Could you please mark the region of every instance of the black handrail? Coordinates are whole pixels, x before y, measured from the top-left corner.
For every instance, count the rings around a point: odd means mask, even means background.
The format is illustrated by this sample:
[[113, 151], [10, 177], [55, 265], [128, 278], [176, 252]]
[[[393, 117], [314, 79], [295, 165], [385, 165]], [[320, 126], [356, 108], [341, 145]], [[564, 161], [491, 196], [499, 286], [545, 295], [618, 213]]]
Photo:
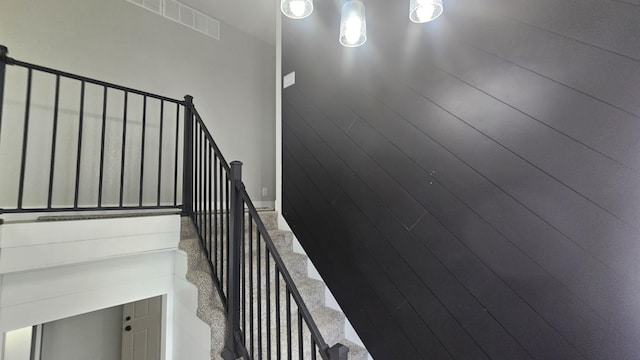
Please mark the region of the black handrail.
[[[223, 359], [236, 359], [241, 356], [246, 359], [261, 358], [266, 350], [268, 360], [275, 351], [275, 358], [280, 359], [285, 352], [291, 360], [296, 345], [299, 360], [308, 355], [315, 360], [318, 353], [324, 360], [347, 360], [348, 348], [340, 344], [329, 347], [324, 340], [273, 241], [242, 183], [241, 162], [227, 162], [193, 104], [193, 98], [187, 94], [184, 100], [178, 100], [13, 59], [7, 56], [7, 48], [0, 45], [0, 140], [3, 132], [3, 117], [6, 113], [4, 90], [7, 65], [27, 70], [27, 79], [22, 130], [16, 137], [22, 139], [19, 162], [20, 166], [16, 203], [3, 207], [0, 203], [0, 213], [87, 211], [92, 210], [131, 210], [178, 209], [194, 223], [213, 275], [213, 280], [228, 314], [227, 331]], [[29, 184], [25, 182], [28, 160], [29, 136], [34, 72], [54, 75], [55, 81], [51, 119], [52, 136], [50, 158], [45, 160], [50, 166], [46, 184]], [[73, 175], [74, 190], [69, 205], [58, 204], [54, 201], [61, 86], [61, 79], [79, 81], [80, 87], [77, 120], [77, 141], [73, 147], [75, 171]], [[85, 100], [88, 83], [102, 88], [102, 112], [100, 116], [100, 139], [99, 174], [97, 182], [97, 203], [87, 205], [79, 203], [81, 185], [88, 185], [81, 175], [83, 153], [83, 131], [89, 120], [85, 115]], [[105, 153], [106, 144], [108, 93], [115, 90], [123, 94], [122, 116], [116, 119], [122, 124], [120, 152], [114, 155]], [[132, 158], [126, 152], [126, 144], [131, 134], [127, 132], [127, 124], [135, 120], [130, 114], [129, 102], [136, 96], [142, 99], [139, 152]], [[147, 127], [152, 120], [149, 109], [149, 99], [159, 100], [159, 131], [157, 156], [152, 156], [146, 147], [149, 142]], [[163, 154], [167, 149], [173, 154], [173, 201], [163, 201], [162, 178]], [[144, 202], [145, 180], [149, 174], [144, 170], [149, 158], [157, 160], [157, 185], [154, 202]], [[134, 168], [139, 169], [138, 190], [132, 199], [125, 194], [125, 165], [136, 160]], [[32, 190], [33, 185], [46, 188], [46, 198], [34, 205], [24, 206], [24, 193]], [[106, 182], [119, 183], [117, 205], [104, 204], [104, 188]], [[166, 124], [165, 115], [171, 113], [164, 103], [175, 104], [175, 128]], [[105, 164], [109, 159], [120, 164], [120, 170], [116, 175], [105, 172]], [[178, 199], [178, 171], [182, 172], [181, 203]], [[165, 136], [175, 140], [172, 146], [163, 141]], [[275, 343], [271, 337], [272, 319], [275, 327]], [[293, 325], [292, 315], [295, 311], [297, 326]], [[180, 127], [180, 110], [185, 114]], [[284, 338], [280, 335], [283, 325], [286, 330]], [[297, 342], [292, 338], [297, 334]]]
[[42, 66], [14, 59], [6, 56], [7, 52], [6, 51], [4, 57], [6, 65], [13, 65], [22, 67], [63, 77], [97, 85], [123, 91], [125, 92], [157, 99], [158, 100], [184, 105], [183, 101], [147, 92], [132, 88], [94, 79], [87, 77]]

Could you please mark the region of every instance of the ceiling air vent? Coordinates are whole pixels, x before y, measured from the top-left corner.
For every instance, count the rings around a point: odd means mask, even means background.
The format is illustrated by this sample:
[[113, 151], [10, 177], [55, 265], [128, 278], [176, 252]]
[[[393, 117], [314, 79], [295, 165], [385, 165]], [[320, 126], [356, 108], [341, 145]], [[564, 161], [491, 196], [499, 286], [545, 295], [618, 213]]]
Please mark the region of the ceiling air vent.
[[135, 4], [155, 13], [188, 27], [199, 32], [219, 40], [220, 38], [220, 23], [219, 21], [176, 0], [126, 0], [129, 2]]

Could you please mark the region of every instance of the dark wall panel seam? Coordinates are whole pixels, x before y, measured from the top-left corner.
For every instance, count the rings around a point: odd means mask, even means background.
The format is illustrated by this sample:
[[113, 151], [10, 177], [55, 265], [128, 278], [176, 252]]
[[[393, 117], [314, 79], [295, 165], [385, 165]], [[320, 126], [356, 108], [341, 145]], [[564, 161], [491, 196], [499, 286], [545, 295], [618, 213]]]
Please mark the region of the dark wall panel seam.
[[[472, 170], [489, 183], [499, 189], [510, 198], [556, 231], [573, 244], [587, 253], [594, 259], [610, 270], [613, 269], [595, 254], [587, 249], [581, 244], [577, 242], [548, 221], [506, 190], [464, 160], [430, 135], [418, 128], [410, 121], [400, 114], [383, 100], [376, 96], [372, 96], [377, 100], [388, 107], [390, 111], [394, 113], [432, 141]], [[389, 139], [375, 126], [368, 124], [377, 129], [378, 133], [391, 143], [401, 152], [415, 163], [415, 165], [427, 172], [428, 170], [418, 163]], [[348, 106], [354, 113], [358, 114], [360, 119], [364, 119], [365, 115], [352, 107]], [[420, 202], [409, 188], [403, 187], [407, 192], [411, 194], [416, 201]], [[425, 97], [414, 89], [411, 90], [419, 96]], [[393, 178], [393, 174], [385, 170], [389, 176]], [[377, 162], [370, 154], [371, 161]], [[325, 114], [326, 119], [332, 120]], [[416, 225], [414, 223], [411, 228]]]
[[[454, 194], [445, 186], [442, 186], [453, 196], [472, 212], [486, 223], [491, 228], [521, 252], [521, 254], [545, 271], [550, 277], [559, 283], [561, 283], [555, 276], [550, 273], [520, 247], [507, 237], [498, 229], [494, 225], [489, 222], [466, 203]], [[505, 285], [509, 287], [515, 293], [529, 306], [533, 309], [535, 313], [539, 316], [552, 328], [556, 331], [559, 331], [551, 324], [529, 303], [509, 285], [506, 282]], [[356, 141], [356, 145], [362, 150], [369, 155], [370, 158], [391, 177], [395, 179], [395, 176], [382, 166], [364, 149]], [[398, 185], [402, 187], [415, 198], [412, 191], [404, 186], [400, 180], [396, 179]], [[451, 229], [439, 220], [435, 215], [430, 214], [427, 209], [427, 213], [437, 219], [438, 222], [451, 233]], [[574, 296], [582, 301], [577, 295], [570, 291], [569, 292]], [[476, 257], [478, 256], [475, 252], [469, 249]], [[585, 303], [585, 306], [589, 307], [593, 311], [595, 310]], [[568, 343], [568, 339], [559, 333], [562, 336]], [[363, 119], [363, 114], [360, 114], [360, 119]], [[452, 234], [453, 236], [457, 238], [457, 236]], [[482, 259], [481, 261], [486, 265]], [[416, 198], [417, 201], [421, 201]], [[494, 274], [496, 273], [492, 270]]]
[[637, 228], [637, 226], [633, 225], [628, 220], [623, 219], [619, 216], [574, 188], [556, 176], [541, 168], [530, 160], [520, 154], [509, 148], [467, 121], [463, 119], [433, 100], [428, 98], [416, 89], [408, 85], [406, 86], [410, 87], [415, 92], [421, 96], [426, 100], [432, 103], [439, 108], [485, 137], [497, 145], [537, 170], [546, 175], [560, 184], [570, 191], [574, 193], [601, 210], [625, 224], [632, 227]]
[[[509, 59], [499, 55], [489, 50], [483, 48], [478, 45], [473, 44], [473, 41], [466, 39], [465, 40], [461, 40], [470, 46], [492, 55], [498, 58], [507, 62], [511, 63], [516, 66], [531, 72], [542, 77], [566, 87], [581, 94], [603, 103], [609, 106], [625, 113], [631, 115], [636, 118], [640, 119], [640, 114], [634, 112], [626, 109], [618, 105], [616, 105], [586, 91], [565, 83], [559, 80], [535, 70], [515, 62]], [[465, 36], [467, 35], [460, 32], [456, 32], [458, 36]]]
[[[439, 299], [437, 295], [435, 295], [428, 285], [421, 280], [423, 284], [426, 288], [437, 300], [443, 307], [445, 309], [447, 309], [448, 314], [455, 319], [455, 318], [447, 308], [443, 302]], [[429, 324], [423, 319], [424, 323], [433, 335], [437, 338], [439, 343], [445, 348], [446, 348], [441, 339], [435, 333]], [[354, 236], [353, 238], [358, 239], [359, 245], [368, 250], [368, 245], [362, 241], [362, 233], [361, 236]], [[417, 278], [420, 278], [413, 268], [406, 261], [402, 256], [402, 255], [398, 253], [398, 256], [404, 261], [408, 268], [409, 268], [413, 271]], [[387, 243], [387, 244], [397, 252], [397, 249], [393, 246], [391, 244], [387, 237], [382, 235], [378, 233]], [[319, 193], [321, 193], [314, 181], [305, 172], [305, 175], [310, 183], [314, 184]], [[347, 197], [350, 201], [355, 203], [353, 199], [346, 193], [343, 193], [343, 196]], [[297, 162], [293, 153], [290, 153], [292, 159]], [[410, 304], [410, 305], [417, 313], [417, 310], [414, 305]], [[298, 166], [302, 169], [304, 168], [302, 164], [298, 163]], [[482, 349], [475, 340], [473, 341], [478, 345], [480, 349]], [[383, 266], [379, 264], [379, 260], [375, 259], [381, 267]], [[462, 325], [456, 320], [456, 321], [462, 328]], [[473, 337], [467, 332], [467, 333], [473, 340]], [[338, 211], [334, 206], [334, 210]], [[451, 355], [448, 349], [447, 352]], [[398, 291], [402, 292], [399, 288]], [[359, 208], [357, 204], [355, 206]], [[295, 134], [292, 135], [297, 137]], [[303, 144], [302, 142], [299, 143]], [[358, 210], [362, 211], [361, 209]]]
[[[548, 176], [563, 186], [571, 190], [577, 195], [590, 203], [594, 206], [608, 213], [615, 219], [622, 222], [631, 227], [635, 228], [626, 221], [623, 220], [600, 205], [558, 179], [538, 167], [522, 156], [516, 153], [489, 136], [480, 131], [472, 125], [456, 116], [440, 105], [432, 100], [426, 97], [417, 90], [404, 84], [419, 97], [423, 98], [450, 115], [486, 137], [494, 143], [508, 151], [524, 161], [535, 169]], [[445, 150], [463, 161], [460, 157], [454, 154], [447, 148], [438, 142]], [[397, 114], [400, 116], [415, 127], [412, 123], [401, 115]], [[397, 113], [396, 109], [391, 108], [393, 112]], [[514, 196], [508, 193], [510, 197], [515, 198]], [[425, 133], [429, 138], [433, 139], [432, 137]], [[542, 218], [540, 214], [535, 214], [539, 217]], [[381, 101], [386, 104], [385, 100], [379, 100]], [[550, 223], [545, 218], [545, 222]], [[418, 130], [424, 133], [420, 128]], [[527, 208], [531, 211], [534, 211], [530, 208]], [[571, 241], [576, 242], [572, 238]], [[506, 190], [501, 188], [504, 192]]]
[[[299, 189], [296, 185], [292, 183], [289, 188], [290, 189], [294, 189], [303, 197], [306, 192]], [[396, 322], [396, 324], [400, 330], [404, 333], [404, 330]], [[312, 203], [308, 199], [304, 199], [307, 204]], [[387, 309], [388, 314], [390, 315], [393, 313]], [[405, 338], [409, 339], [411, 338], [405, 334]], [[384, 306], [384, 302], [379, 299], [382, 305]], [[326, 224], [328, 222], [324, 221], [320, 223]], [[372, 290], [375, 295], [376, 293], [374, 289], [370, 289]], [[413, 347], [414, 351], [416, 351], [415, 346]], [[315, 184], [311, 184], [314, 186], [315, 188]]]
[[[429, 64], [440, 71], [450, 76], [460, 82], [470, 87], [502, 104], [507, 107], [512, 109], [517, 112], [547, 128], [555, 132], [589, 150], [594, 152], [607, 159], [623, 167], [628, 170], [633, 172], [637, 175], [640, 175], [640, 171], [620, 161], [590, 145], [563, 131], [556, 128], [518, 108], [512, 105], [498, 97], [469, 82], [447, 70], [435, 63], [429, 60], [425, 60], [424, 62]], [[412, 88], [415, 92], [419, 93], [417, 90]]]
[[[516, 248], [527, 258], [546, 272], [548, 276], [558, 282], [558, 284], [562, 284], [569, 293], [581, 302], [588, 308], [596, 314], [601, 314], [596, 311], [591, 305], [587, 303], [579, 296], [572, 290], [565, 286], [568, 286], [562, 282], [555, 276], [550, 273], [549, 270], [542, 266], [539, 262], [534, 259], [526, 252], [522, 248], [516, 244], [509, 238], [505, 236], [502, 232], [489, 222], [472, 208], [453, 193], [451, 194], [466, 207], [470, 210], [477, 216], [481, 219], [491, 228], [498, 234], [510, 243]], [[365, 151], [374, 162], [379, 166], [381, 165], [369, 154]], [[385, 172], [389, 173], [389, 176], [394, 177], [387, 170], [383, 168]], [[545, 318], [545, 321], [557, 331], [557, 328], [553, 327]], [[598, 315], [603, 322], [605, 319], [601, 317], [601, 315]], [[361, 120], [363, 115], [364, 114], [359, 113]], [[357, 143], [356, 144], [361, 150], [362, 148]], [[540, 315], [537, 310], [533, 310]], [[405, 188], [406, 191], [412, 192]], [[400, 183], [399, 184], [400, 186], [404, 186]], [[291, 103], [286, 103], [289, 104], [291, 107]], [[356, 110], [351, 110], [354, 111]]]
[[[431, 250], [425, 247], [426, 250], [433, 255], [434, 255], [435, 258], [439, 260], [437, 261], [450, 273], [453, 278], [457, 279], [457, 277], [448, 270], [446, 266], [444, 266], [440, 260], [431, 252]], [[473, 294], [469, 292], [469, 290], [465, 288], [466, 292], [467, 291], [477, 302], [478, 300]], [[515, 341], [518, 342], [518, 343], [526, 352], [526, 349], [518, 340], [514, 338]], [[354, 200], [346, 193], [345, 193], [351, 200], [352, 201]], [[502, 326], [502, 325], [496, 318], [496, 322]], [[364, 183], [362, 184], [366, 184], [363, 179], [359, 180]], [[477, 256], [474, 252], [470, 250], [470, 252]], [[505, 332], [506, 330], [508, 334], [509, 333], [508, 329], [505, 328]], [[535, 310], [534, 308], [534, 312], [540, 316]], [[305, 143], [303, 141], [299, 141], [303, 144]], [[355, 175], [359, 178], [359, 177], [356, 173]], [[493, 271], [493, 270], [490, 271], [495, 274]], [[461, 284], [463, 287], [465, 286]], [[525, 303], [527, 302], [523, 300]], [[451, 235], [454, 236], [455, 238], [455, 235]], [[504, 284], [507, 286], [509, 285]], [[516, 294], [518, 293], [513, 292]], [[286, 123], [285, 126], [287, 126]], [[480, 261], [482, 261], [481, 258]], [[512, 289], [511, 289], [512, 291], [514, 290]], [[528, 305], [530, 306], [529, 303]], [[518, 294], [517, 296], [519, 296]], [[530, 353], [529, 355], [531, 355]], [[295, 137], [295, 134], [294, 135]], [[286, 148], [286, 145], [285, 146]], [[307, 150], [308, 152], [308, 149]], [[446, 306], [445, 307], [446, 309]], [[477, 341], [476, 342], [477, 344]]]
[[[495, 11], [490, 11], [495, 18], [504, 18], [517, 23], [561, 37], [601, 51], [606, 52], [622, 57], [626, 58], [633, 61], [640, 62], [640, 59], [634, 57], [611, 49], [605, 48], [601, 46], [582, 40], [576, 38], [559, 32], [554, 30], [530, 23], [521, 19], [517, 18]], [[609, 1], [622, 3], [630, 5], [634, 5], [624, 1], [614, 0], [607, 0]], [[636, 3], [635, 6], [639, 6]]]
[[[326, 141], [309, 122], [305, 120], [305, 122], [311, 130], [323, 143], [326, 147], [330, 148], [335, 155], [347, 168], [352, 169], [351, 165], [344, 158], [337, 150]], [[426, 211], [421, 207], [421, 212], [410, 221], [406, 223], [403, 222], [404, 226], [407, 228], [414, 226], [417, 221], [423, 216]], [[297, 107], [290, 102], [285, 97], [284, 102], [289, 108], [294, 109], [298, 115], [302, 118], [304, 118]], [[420, 204], [414, 196], [409, 193], [403, 188], [403, 192], [405, 192], [416, 204]], [[335, 128], [344, 135], [348, 139], [349, 139], [348, 135], [338, 126]], [[369, 185], [367, 186], [372, 186], [364, 178], [362, 182]], [[321, 112], [324, 118], [327, 117]], [[372, 190], [373, 193], [377, 193], [373, 189]], [[330, 174], [328, 170], [326, 171]]]

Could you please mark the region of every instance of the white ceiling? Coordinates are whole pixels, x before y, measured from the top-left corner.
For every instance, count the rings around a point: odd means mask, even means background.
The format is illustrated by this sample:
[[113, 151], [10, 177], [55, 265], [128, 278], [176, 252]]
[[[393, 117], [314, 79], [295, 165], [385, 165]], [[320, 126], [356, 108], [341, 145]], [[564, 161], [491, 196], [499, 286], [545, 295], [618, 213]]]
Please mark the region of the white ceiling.
[[[270, 44], [275, 45], [275, 27], [276, 11], [279, 7], [279, 0], [180, 0], [184, 4], [213, 17], [229, 25], [233, 26]], [[224, 36], [223, 32], [220, 36]]]

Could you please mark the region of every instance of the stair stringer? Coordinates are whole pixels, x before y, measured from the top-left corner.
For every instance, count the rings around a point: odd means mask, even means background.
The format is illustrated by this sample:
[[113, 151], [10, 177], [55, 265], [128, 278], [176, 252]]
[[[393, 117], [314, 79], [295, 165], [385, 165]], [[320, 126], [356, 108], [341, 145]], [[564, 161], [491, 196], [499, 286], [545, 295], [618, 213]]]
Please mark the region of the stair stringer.
[[[181, 236], [179, 247], [179, 255], [184, 263], [183, 270], [184, 275], [182, 279], [184, 283], [180, 290], [176, 289], [176, 293], [181, 290], [187, 293], [180, 297], [185, 300], [184, 308], [188, 310], [200, 323], [197, 327], [199, 332], [205, 326], [209, 344], [207, 358], [219, 360], [224, 347], [227, 319], [222, 301], [214, 284], [210, 269], [196, 233], [195, 228], [190, 219], [182, 217]], [[189, 329], [183, 333], [190, 337], [193, 330]], [[181, 356], [177, 358], [192, 358]], [[189, 343], [188, 338], [185, 344]]]
[[[333, 296], [293, 234], [285, 223], [284, 230], [279, 230], [280, 216], [274, 211], [260, 211], [260, 216], [289, 272], [326, 342], [330, 345], [341, 343], [349, 347], [349, 359], [358, 360], [372, 359]], [[214, 288], [211, 271], [195, 231], [195, 227], [189, 218], [183, 218], [181, 236], [179, 247], [188, 259], [188, 264], [185, 278], [197, 288], [197, 301], [191, 299], [191, 309], [197, 303], [197, 317], [211, 327], [211, 359], [218, 359], [223, 348], [224, 343], [226, 318], [223, 306], [218, 293]]]

